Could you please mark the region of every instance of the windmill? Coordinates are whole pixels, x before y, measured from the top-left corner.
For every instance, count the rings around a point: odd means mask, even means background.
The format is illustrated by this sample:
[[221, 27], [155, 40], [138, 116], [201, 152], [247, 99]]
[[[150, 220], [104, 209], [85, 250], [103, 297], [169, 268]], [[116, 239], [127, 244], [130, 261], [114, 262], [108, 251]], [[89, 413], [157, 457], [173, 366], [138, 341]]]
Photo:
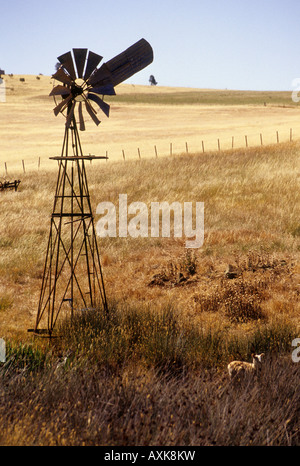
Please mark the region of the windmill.
[[85, 130], [85, 112], [97, 126], [101, 123], [97, 115], [98, 107], [108, 118], [110, 107], [103, 99], [108, 95], [115, 95], [114, 87], [144, 68], [153, 61], [153, 52], [149, 43], [142, 39], [98, 68], [103, 57], [87, 49], [76, 48], [58, 57], [60, 66], [52, 76], [57, 83], [49, 94], [55, 99], [54, 115], [62, 114], [66, 117], [64, 138], [61, 155], [50, 158], [58, 161], [59, 167], [46, 256], [34, 333], [51, 337], [61, 311], [73, 314], [76, 309], [94, 308], [102, 304], [104, 312], [108, 312], [106, 294], [100, 260], [100, 253], [97, 243], [84, 160], [104, 159], [108, 157], [89, 155], [84, 155], [80, 141], [78, 127], [81, 132]]

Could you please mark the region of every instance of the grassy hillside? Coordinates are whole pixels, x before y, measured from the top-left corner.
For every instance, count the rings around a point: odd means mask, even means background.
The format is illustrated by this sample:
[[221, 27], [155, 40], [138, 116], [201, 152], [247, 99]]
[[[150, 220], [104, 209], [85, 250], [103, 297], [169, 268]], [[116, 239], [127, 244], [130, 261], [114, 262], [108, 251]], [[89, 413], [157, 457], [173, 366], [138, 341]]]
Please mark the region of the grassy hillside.
[[[202, 319], [194, 297], [203, 293], [215, 284], [221, 286], [222, 275], [229, 263], [235, 265], [247, 280], [263, 280], [277, 287], [276, 293], [265, 303], [269, 312], [276, 312], [275, 301], [281, 301], [280, 295], [292, 291], [289, 315], [297, 317], [298, 305], [293, 296], [297, 287], [296, 276], [299, 241], [298, 175], [299, 171], [298, 142], [253, 149], [177, 156], [158, 159], [113, 163], [94, 162], [93, 166], [87, 165], [93, 209], [102, 201], [112, 201], [117, 207], [119, 194], [127, 193], [129, 202], [140, 201], [146, 203], [150, 212], [150, 203], [154, 201], [169, 202], [202, 201], [205, 205], [205, 239], [203, 247], [193, 252], [197, 266], [197, 275], [187, 286], [175, 287], [147, 286], [156, 274], [171, 274], [172, 267], [184, 267], [186, 260], [185, 238], [108, 238], [100, 240], [105, 277], [109, 297], [137, 302], [164, 301], [166, 297], [184, 303], [185, 311]], [[34, 318], [43, 265], [56, 179], [55, 171], [41, 172], [23, 175], [19, 192], [1, 193], [1, 239], [0, 262], [2, 294], [10, 304], [10, 312], [0, 312], [0, 322], [4, 336], [31, 326]], [[253, 261], [256, 273], [252, 273], [250, 265]], [[274, 280], [273, 273], [281, 279]]]
[[[154, 145], [159, 157], [170, 154], [170, 142], [174, 154], [184, 151], [187, 143], [189, 152], [202, 151], [202, 140], [206, 150], [217, 150], [219, 141], [222, 150], [232, 148], [232, 137], [234, 137], [234, 147], [245, 147], [245, 135], [247, 135], [247, 144], [252, 147], [261, 144], [260, 135], [261, 133], [264, 145], [277, 142], [277, 132], [281, 143], [290, 139], [290, 128], [294, 141], [300, 137], [299, 105], [293, 103], [290, 92], [263, 92], [177, 88], [158, 86], [136, 86], [128, 84], [122, 84], [116, 87], [117, 95], [110, 98], [111, 109], [109, 119], [100, 110], [98, 114], [102, 124], [97, 128], [84, 111], [86, 119], [86, 131], [80, 134], [83, 150], [88, 154], [103, 155], [107, 152], [110, 160], [122, 160], [122, 149], [128, 159], [137, 160], [139, 147], [142, 158], [155, 158]], [[60, 115], [55, 117], [53, 113], [54, 100], [48, 95], [54, 86], [50, 76], [5, 76], [6, 90], [6, 102], [1, 103], [0, 122], [0, 176], [5, 177], [5, 163], [8, 170], [8, 176], [12, 176], [17, 172], [22, 172], [22, 159], [27, 170], [37, 170], [39, 159], [42, 169], [51, 169], [53, 162], [48, 158], [60, 154], [64, 130], [64, 117]]]
[[[95, 162], [87, 168], [93, 212], [100, 201], [110, 201], [118, 205], [118, 194], [128, 194], [128, 203], [139, 201], [146, 203], [149, 210], [152, 201], [205, 202], [205, 238], [202, 248], [187, 251], [184, 238], [107, 238], [99, 240], [105, 283], [109, 301], [110, 319], [105, 319], [102, 312], [78, 313], [73, 321], [60, 321], [61, 337], [52, 342], [34, 338], [26, 330], [34, 326], [43, 270], [57, 171], [40, 170], [22, 175], [18, 192], [0, 193], [0, 337], [7, 341], [7, 362], [0, 364], [0, 444], [71, 445], [299, 445], [299, 368], [291, 359], [292, 339], [299, 336], [300, 225], [299, 180], [300, 169], [299, 142], [260, 147], [121, 162]], [[228, 383], [226, 364], [236, 358], [250, 361], [252, 351], [266, 353], [266, 364], [259, 380], [247, 380], [237, 387]], [[236, 273], [232, 279], [225, 273], [230, 264]]]
[[172, 88], [153, 88], [150, 90], [143, 88], [135, 93], [135, 88], [133, 85], [131, 93], [121, 93], [112, 98], [108, 98], [108, 102], [115, 102], [143, 104], [170, 105], [230, 105], [249, 105], [262, 106], [266, 105], [277, 106], [288, 106], [295, 107], [298, 105], [291, 100], [291, 92], [285, 91], [245, 91], [223, 90], [200, 90], [194, 89], [186, 90], [175, 89], [172, 93]]
[[[204, 89], [157, 86], [125, 84], [122, 84], [116, 87], [116, 96], [106, 98], [112, 102], [135, 103], [167, 105], [178, 104], [190, 105], [192, 104], [215, 105], [262, 105], [266, 104], [279, 105], [296, 106], [297, 104], [292, 101], [290, 91], [246, 91], [222, 89]], [[33, 76], [29, 75], [21, 76], [17, 75], [15, 76], [5, 76], [6, 90], [6, 95], [8, 100], [21, 99], [27, 99], [28, 104], [31, 99], [52, 103], [53, 99], [48, 97], [53, 85], [53, 81], [50, 76]]]

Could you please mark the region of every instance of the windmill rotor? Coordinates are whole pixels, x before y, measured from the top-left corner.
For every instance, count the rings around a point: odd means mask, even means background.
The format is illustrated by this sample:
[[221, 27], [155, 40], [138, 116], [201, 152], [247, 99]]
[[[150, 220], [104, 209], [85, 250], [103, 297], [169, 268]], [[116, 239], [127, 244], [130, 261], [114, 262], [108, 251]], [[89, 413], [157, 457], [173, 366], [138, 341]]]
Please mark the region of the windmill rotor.
[[[145, 39], [142, 39], [112, 59], [98, 67], [103, 57], [85, 48], [74, 48], [70, 51], [59, 56], [58, 59], [60, 66], [56, 72], [51, 77], [60, 83], [54, 86], [50, 94], [54, 97], [55, 103], [54, 113], [56, 116], [61, 113], [67, 112], [66, 117], [66, 126], [70, 127], [72, 121], [75, 114], [75, 109], [78, 103], [78, 110], [79, 126], [81, 131], [85, 130], [85, 125], [83, 111], [83, 107], [96, 125], [100, 125], [100, 120], [97, 115], [99, 109], [109, 118], [110, 106], [104, 100], [104, 96], [111, 96], [116, 94], [113, 88], [147, 66], [153, 61], [153, 52], [151, 46]], [[60, 96], [61, 101], [57, 102]]]

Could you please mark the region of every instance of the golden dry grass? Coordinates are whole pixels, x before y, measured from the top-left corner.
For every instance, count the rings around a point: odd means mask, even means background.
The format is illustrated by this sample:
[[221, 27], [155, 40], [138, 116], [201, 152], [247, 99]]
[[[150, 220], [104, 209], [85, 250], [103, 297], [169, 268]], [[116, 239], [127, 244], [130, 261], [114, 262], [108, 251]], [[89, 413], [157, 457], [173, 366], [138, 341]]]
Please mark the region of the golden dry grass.
[[[206, 151], [218, 149], [218, 138], [220, 142], [221, 150], [231, 148], [234, 135], [234, 147], [245, 147], [245, 135], [247, 135], [249, 146], [260, 145], [260, 133], [263, 133], [263, 144], [276, 143], [276, 133], [278, 129], [280, 141], [289, 141], [291, 127], [294, 139], [300, 136], [299, 109], [292, 101], [290, 92], [244, 92], [221, 90], [206, 90], [187, 88], [170, 88], [157, 86], [137, 86], [122, 84], [116, 87], [117, 97], [110, 98], [111, 116], [108, 120], [104, 114], [100, 116], [102, 123], [98, 128], [87, 118], [87, 129], [81, 135], [84, 152], [103, 156], [107, 152], [111, 160], [122, 160], [122, 149], [127, 159], [138, 159], [138, 147], [142, 158], [155, 158], [155, 145], [159, 156], [169, 155], [171, 142], [173, 154], [186, 151], [186, 142], [189, 152], [202, 151], [202, 140]], [[6, 90], [6, 103], [1, 103], [0, 122], [0, 175], [5, 175], [4, 162], [6, 162], [10, 173], [16, 170], [21, 171], [23, 159], [27, 170], [37, 169], [39, 156], [44, 169], [52, 168], [54, 163], [48, 158], [60, 154], [64, 128], [64, 119], [61, 115], [54, 117], [52, 110], [55, 104], [49, 94], [53, 86], [53, 80], [47, 76], [24, 76], [25, 82], [20, 81], [21, 76], [16, 75], [12, 77], [5, 76]]]
[[[119, 194], [128, 194], [128, 202], [141, 201], [149, 207], [152, 201], [205, 202], [205, 239], [201, 249], [187, 251], [184, 238], [108, 238], [99, 240], [105, 283], [111, 310], [111, 320], [104, 319], [101, 313], [78, 313], [73, 323], [63, 323], [63, 338], [50, 343], [32, 337], [26, 330], [35, 324], [57, 173], [55, 163], [48, 164], [47, 157], [60, 150], [60, 136], [63, 130], [63, 117], [55, 119], [51, 113], [53, 103], [44, 95], [50, 79], [27, 77], [22, 85], [14, 76], [15, 89], [11, 89], [2, 118], [0, 162], [10, 159], [10, 178], [20, 177], [21, 183], [18, 192], [0, 192], [0, 338], [7, 340], [8, 360], [0, 369], [0, 445], [299, 445], [299, 372], [290, 355], [292, 339], [299, 334], [300, 284], [300, 205], [299, 200], [300, 146], [298, 141], [251, 148], [194, 153], [138, 160], [95, 161], [86, 165], [93, 211], [100, 201], [110, 201], [117, 205]], [[168, 140], [172, 134], [183, 141], [177, 120], [178, 112], [185, 116], [190, 135], [197, 138], [200, 111], [209, 128], [207, 117], [220, 135], [237, 129], [242, 133], [257, 121], [272, 133], [280, 118], [288, 128], [298, 113], [297, 109], [242, 106], [209, 106], [132, 103], [131, 89], [125, 86], [122, 90], [124, 100], [112, 107], [115, 116], [100, 129], [91, 128], [81, 137], [85, 152], [96, 153], [101, 136], [118, 148], [121, 142], [133, 148], [139, 139], [153, 143], [152, 137]], [[268, 363], [261, 381], [235, 388], [229, 385], [225, 372], [227, 363], [234, 358], [248, 360], [252, 349], [268, 354]], [[57, 372], [59, 357], [69, 354], [66, 366]], [[29, 169], [22, 175], [18, 158], [24, 158]], [[37, 172], [35, 158], [43, 150], [42, 167]], [[231, 280], [226, 274], [229, 263], [236, 274]], [[160, 91], [148, 88], [140, 91], [144, 94]], [[164, 99], [173, 92], [164, 89]], [[36, 82], [40, 87], [40, 94], [36, 96]], [[159, 120], [147, 118], [159, 113]]]
[[[102, 201], [111, 201], [117, 206], [119, 193], [128, 193], [128, 204], [134, 201], [145, 202], [150, 210], [151, 201], [168, 202], [201, 201], [205, 203], [205, 239], [203, 247], [193, 252], [198, 272], [190, 277], [185, 266], [187, 254], [184, 238], [108, 238], [99, 240], [107, 292], [110, 298], [135, 303], [154, 303], [158, 306], [168, 300], [175, 302], [186, 316], [198, 322], [232, 323], [224, 306], [216, 306], [212, 312], [201, 305], [212, 293], [221, 298], [225, 296], [224, 273], [229, 263], [237, 267], [245, 284], [260, 283], [267, 289], [262, 303], [263, 313], [272, 318], [278, 316], [278, 309], [284, 309], [284, 315], [298, 327], [299, 323], [298, 284], [299, 280], [299, 205], [298, 194], [299, 172], [299, 146], [296, 142], [253, 149], [177, 156], [158, 159], [110, 163], [99, 161], [87, 166], [93, 209]], [[23, 175], [19, 191], [1, 194], [0, 235], [1, 241], [0, 260], [1, 292], [7, 303], [0, 312], [0, 325], [3, 336], [26, 335], [26, 330], [33, 327], [36, 314], [56, 178], [56, 172], [40, 171]], [[181, 269], [188, 280], [182, 284], [176, 282], [177, 274]], [[254, 325], [252, 321], [242, 322], [236, 319], [241, 328]], [[163, 285], [158, 281], [161, 276], [167, 277]], [[153, 286], [148, 285], [154, 280]]]

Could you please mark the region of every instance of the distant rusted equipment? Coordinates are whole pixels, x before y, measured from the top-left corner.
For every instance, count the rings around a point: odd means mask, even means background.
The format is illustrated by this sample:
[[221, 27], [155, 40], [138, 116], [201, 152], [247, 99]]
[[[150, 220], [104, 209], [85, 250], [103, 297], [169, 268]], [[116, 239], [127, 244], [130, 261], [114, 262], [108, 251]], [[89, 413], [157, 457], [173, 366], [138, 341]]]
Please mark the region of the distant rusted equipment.
[[20, 180], [16, 180], [12, 182], [7, 181], [1, 182], [0, 183], [0, 191], [13, 190], [17, 191], [18, 187], [21, 182]]
[[1, 69], [0, 70], [0, 79], [2, 75], [5, 75], [5, 71]]
[[61, 155], [50, 158], [58, 161], [59, 169], [51, 221], [50, 230], [35, 328], [31, 330], [36, 334], [51, 337], [61, 311], [65, 311], [71, 314], [71, 318], [76, 310], [80, 310], [102, 307], [104, 312], [108, 314], [107, 301], [97, 242], [85, 167], [85, 160], [100, 159], [107, 159], [107, 156], [84, 155], [81, 146], [76, 118], [78, 113], [78, 124], [81, 131], [85, 130], [83, 111], [84, 108], [96, 125], [100, 124], [94, 105], [96, 104], [108, 118], [110, 107], [103, 99], [105, 95], [115, 95], [114, 86], [124, 81], [151, 63], [153, 59], [153, 50], [146, 40], [142, 39], [108, 62], [97, 68], [103, 57], [85, 49], [73, 49], [73, 53], [68, 52], [58, 57], [60, 66], [52, 77], [60, 83], [54, 86], [50, 94], [54, 97], [55, 102], [54, 115], [61, 113], [66, 117], [64, 140]]

